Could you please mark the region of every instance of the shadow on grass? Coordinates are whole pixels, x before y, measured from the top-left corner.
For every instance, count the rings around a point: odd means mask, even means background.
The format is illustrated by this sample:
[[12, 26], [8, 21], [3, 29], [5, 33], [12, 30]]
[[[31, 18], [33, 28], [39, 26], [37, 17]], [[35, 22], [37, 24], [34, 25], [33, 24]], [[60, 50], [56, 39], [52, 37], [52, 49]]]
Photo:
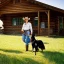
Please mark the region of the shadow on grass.
[[0, 64], [42, 64], [40, 63], [39, 62], [34, 60], [30, 58], [20, 57], [16, 58], [18, 57], [13, 57], [2, 54], [0, 54]]
[[42, 43], [47, 44], [48, 44], [50, 43], [44, 42]]
[[55, 38], [64, 38], [64, 36], [60, 36], [54, 35], [56, 36], [52, 35], [54, 36], [50, 36], [48, 37]]
[[[0, 35], [9, 36], [22, 36], [22, 34], [0, 34]], [[51, 35], [47, 37], [56, 38], [64, 38], [64, 36], [59, 36], [61, 35], [57, 36], [59, 35]], [[39, 37], [38, 35], [37, 37]], [[41, 35], [40, 37], [42, 37]], [[44, 35], [43, 37], [45, 37]]]
[[45, 51], [40, 53], [44, 54], [44, 57], [47, 58], [51, 61], [55, 62], [57, 64], [64, 64], [64, 53], [56, 52]]
[[16, 54], [21, 53], [23, 52], [16, 50], [12, 50], [0, 49], [0, 51], [2, 51], [12, 53], [18, 53]]
[[22, 36], [22, 34], [0, 34], [0, 35], [7, 36]]

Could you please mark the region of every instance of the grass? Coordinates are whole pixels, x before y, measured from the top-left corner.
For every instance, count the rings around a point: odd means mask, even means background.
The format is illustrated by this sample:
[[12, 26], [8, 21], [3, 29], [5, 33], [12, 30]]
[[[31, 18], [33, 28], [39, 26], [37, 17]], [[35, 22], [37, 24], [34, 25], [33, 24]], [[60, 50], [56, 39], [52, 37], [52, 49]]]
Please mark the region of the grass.
[[33, 51], [32, 53], [31, 44], [29, 46], [29, 50], [27, 53], [25, 50], [25, 45], [23, 41], [22, 42], [22, 37], [20, 36], [6, 35], [0, 35], [0, 64], [64, 64], [64, 38], [62, 37], [47, 37], [37, 36], [36, 39], [42, 40], [44, 43], [46, 48], [47, 49], [42, 52], [40, 49], [39, 53], [38, 51], [36, 57]]

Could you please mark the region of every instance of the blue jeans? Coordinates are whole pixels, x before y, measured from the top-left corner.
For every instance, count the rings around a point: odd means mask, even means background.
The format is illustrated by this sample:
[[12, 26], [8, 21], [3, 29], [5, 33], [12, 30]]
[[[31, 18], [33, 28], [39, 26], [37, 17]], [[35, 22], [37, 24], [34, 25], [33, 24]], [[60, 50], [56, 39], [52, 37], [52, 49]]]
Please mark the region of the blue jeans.
[[23, 42], [27, 43], [26, 44], [27, 46], [30, 42], [30, 37], [29, 39], [30, 31], [26, 31], [23, 35], [22, 33], [22, 38]]

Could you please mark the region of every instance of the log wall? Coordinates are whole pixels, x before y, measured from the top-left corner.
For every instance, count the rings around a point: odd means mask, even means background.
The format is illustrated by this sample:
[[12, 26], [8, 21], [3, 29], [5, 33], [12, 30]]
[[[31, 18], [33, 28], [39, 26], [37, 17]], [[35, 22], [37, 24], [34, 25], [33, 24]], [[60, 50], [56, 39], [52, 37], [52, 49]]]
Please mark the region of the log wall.
[[2, 13], [0, 14], [7, 14], [12, 13], [16, 13], [29, 12], [35, 12], [45, 10], [47, 9], [43, 6], [44, 7], [42, 7], [36, 4], [36, 5], [32, 3], [29, 3], [31, 2], [24, 0], [26, 1], [22, 0], [20, 3], [16, 3], [12, 2], [15, 0], [12, 0], [10, 3], [2, 8], [1, 8], [0, 12]]

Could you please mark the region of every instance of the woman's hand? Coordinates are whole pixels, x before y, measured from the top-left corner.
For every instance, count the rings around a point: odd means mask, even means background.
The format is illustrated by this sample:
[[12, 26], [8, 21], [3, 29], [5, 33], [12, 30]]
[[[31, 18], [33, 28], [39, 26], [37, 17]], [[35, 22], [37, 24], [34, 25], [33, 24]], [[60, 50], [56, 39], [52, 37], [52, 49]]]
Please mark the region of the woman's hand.
[[21, 30], [22, 33], [24, 33], [24, 30]]

